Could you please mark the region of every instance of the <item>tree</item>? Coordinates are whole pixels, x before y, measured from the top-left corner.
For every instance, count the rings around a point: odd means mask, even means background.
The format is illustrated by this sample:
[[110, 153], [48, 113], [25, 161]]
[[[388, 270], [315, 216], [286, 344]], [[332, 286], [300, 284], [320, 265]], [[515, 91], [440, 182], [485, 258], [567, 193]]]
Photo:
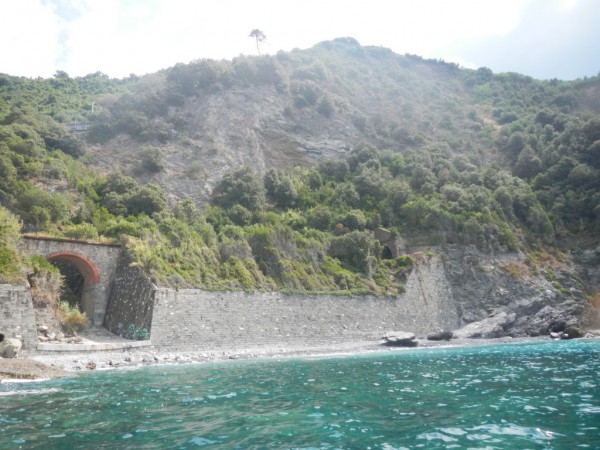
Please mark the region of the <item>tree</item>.
[[212, 203], [226, 209], [230, 208], [236, 204], [240, 204], [252, 212], [256, 212], [265, 208], [265, 189], [261, 178], [256, 175], [250, 167], [245, 166], [235, 170], [227, 172], [215, 188], [212, 195]]
[[519, 154], [516, 163], [514, 167], [514, 173], [518, 176], [525, 179], [530, 179], [537, 174], [540, 170], [542, 163], [540, 159], [533, 150], [530, 145], [527, 144]]
[[255, 39], [256, 43], [257, 50], [259, 55], [261, 54], [260, 51], [259, 44], [263, 42], [266, 38], [266, 36], [261, 30], [257, 29], [254, 29], [250, 32], [249, 37], [253, 37]]
[[350, 211], [341, 218], [341, 223], [351, 230], [364, 230], [366, 226], [367, 221], [363, 212], [359, 209], [355, 209]]
[[269, 169], [264, 177], [264, 183], [267, 194], [270, 200], [274, 202], [278, 206], [282, 208], [289, 208], [295, 206], [295, 203], [298, 198], [298, 194], [292, 180], [289, 176], [281, 174], [275, 169]]
[[132, 215], [145, 214], [149, 216], [156, 212], [162, 211], [167, 208], [167, 199], [162, 187], [152, 184], [148, 184], [141, 187], [124, 201], [127, 208], [127, 212]]

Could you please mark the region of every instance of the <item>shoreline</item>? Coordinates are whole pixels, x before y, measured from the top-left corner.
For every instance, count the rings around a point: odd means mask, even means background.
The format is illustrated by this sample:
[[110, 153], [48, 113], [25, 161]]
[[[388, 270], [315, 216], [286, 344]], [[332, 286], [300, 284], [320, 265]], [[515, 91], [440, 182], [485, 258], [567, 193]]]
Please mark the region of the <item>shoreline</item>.
[[81, 352], [43, 352], [24, 352], [21, 357], [12, 359], [0, 359], [0, 383], [8, 383], [18, 381], [40, 381], [48, 379], [74, 376], [96, 370], [131, 369], [157, 365], [173, 365], [197, 363], [212, 363], [237, 360], [291, 358], [297, 357], [314, 358], [343, 357], [380, 352], [433, 349], [438, 348], [473, 347], [488, 345], [553, 341], [549, 336], [516, 338], [506, 337], [490, 339], [465, 338], [446, 341], [431, 341], [424, 339], [416, 339], [418, 345], [414, 347], [392, 347], [383, 345], [379, 342], [365, 341], [338, 343], [315, 347], [286, 347], [204, 350], [187, 350], [157, 349], [153, 347], [134, 348], [115, 351]]

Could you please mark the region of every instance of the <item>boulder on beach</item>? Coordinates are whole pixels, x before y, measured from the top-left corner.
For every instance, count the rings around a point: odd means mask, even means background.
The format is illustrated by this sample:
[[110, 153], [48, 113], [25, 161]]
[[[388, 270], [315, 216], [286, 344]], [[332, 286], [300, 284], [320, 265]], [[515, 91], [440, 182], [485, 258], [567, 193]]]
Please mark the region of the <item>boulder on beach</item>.
[[441, 330], [430, 333], [426, 336], [427, 340], [435, 341], [450, 340], [453, 338], [453, 332], [448, 330]]
[[10, 338], [4, 338], [0, 343], [0, 357], [5, 358], [15, 358], [21, 349], [22, 345], [20, 339]]
[[561, 339], [576, 339], [584, 337], [586, 333], [580, 328], [574, 325], [569, 325], [571, 326], [567, 326], [561, 334]]
[[495, 312], [485, 319], [475, 322], [469, 324], [460, 329], [453, 332], [453, 338], [498, 338], [503, 336], [507, 333], [505, 331], [516, 319], [516, 313], [511, 313], [509, 314], [503, 311]]
[[418, 345], [415, 334], [411, 332], [396, 331], [394, 332], [389, 332], [385, 333], [382, 337], [382, 344], [387, 346], [410, 347], [414, 347]]

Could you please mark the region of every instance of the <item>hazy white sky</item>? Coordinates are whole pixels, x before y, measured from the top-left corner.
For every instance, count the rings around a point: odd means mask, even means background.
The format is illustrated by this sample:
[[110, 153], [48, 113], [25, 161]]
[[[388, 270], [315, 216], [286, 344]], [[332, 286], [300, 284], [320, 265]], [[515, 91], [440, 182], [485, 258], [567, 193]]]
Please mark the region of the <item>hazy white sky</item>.
[[2, 0], [0, 32], [0, 73], [32, 77], [50, 77], [59, 69], [77, 77], [100, 71], [114, 77], [142, 74], [201, 58], [230, 59], [241, 54], [257, 54], [255, 43], [248, 35], [252, 29], [258, 28], [268, 35], [260, 50], [264, 53], [310, 47], [321, 41], [348, 36], [356, 38], [361, 44], [387, 47], [400, 54], [408, 53], [457, 62], [466, 67], [487, 66], [495, 72], [513, 71], [544, 79], [550, 78], [571, 79], [599, 74], [600, 70], [600, 0]]

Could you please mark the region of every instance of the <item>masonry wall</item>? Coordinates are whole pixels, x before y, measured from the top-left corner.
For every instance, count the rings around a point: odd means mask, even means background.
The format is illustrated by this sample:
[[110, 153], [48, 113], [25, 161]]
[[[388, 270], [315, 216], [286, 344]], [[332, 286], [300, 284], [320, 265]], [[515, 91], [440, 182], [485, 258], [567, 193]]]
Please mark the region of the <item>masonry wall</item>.
[[155, 287], [145, 274], [139, 267], [131, 266], [131, 259], [123, 252], [117, 267], [113, 279], [111, 294], [104, 321], [105, 328], [117, 335], [124, 335], [130, 326], [139, 329], [151, 330]]
[[417, 264], [407, 281], [407, 292], [397, 298], [292, 295], [277, 293], [211, 292], [192, 289], [175, 290], [160, 288], [155, 293], [151, 340], [156, 346], [201, 349], [245, 349], [284, 346], [317, 346], [329, 343], [366, 340], [375, 341], [386, 331], [395, 330], [411, 331], [417, 334], [425, 334], [436, 329], [455, 329], [458, 324], [458, 313], [439, 257], [432, 257]]
[[37, 332], [32, 300], [28, 286], [23, 286], [0, 284], [0, 333], [4, 334], [6, 338], [17, 338], [21, 340], [24, 350], [35, 350], [37, 343]]

